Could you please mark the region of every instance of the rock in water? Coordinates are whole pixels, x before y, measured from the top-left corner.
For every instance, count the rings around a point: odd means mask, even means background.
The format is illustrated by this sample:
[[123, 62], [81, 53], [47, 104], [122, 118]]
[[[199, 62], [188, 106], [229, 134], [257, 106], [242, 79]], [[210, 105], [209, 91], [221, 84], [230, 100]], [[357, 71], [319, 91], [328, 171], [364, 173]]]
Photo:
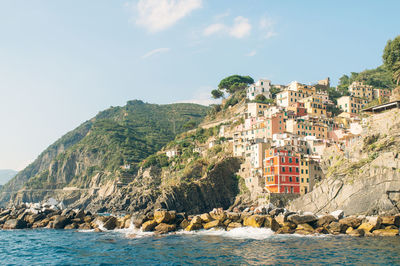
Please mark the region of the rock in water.
[[113, 216], [110, 216], [104, 224], [103, 227], [107, 229], [108, 230], [112, 230], [116, 228], [117, 226], [117, 218]]
[[156, 210], [154, 213], [154, 220], [156, 220], [158, 224], [163, 223], [168, 223], [174, 220], [176, 215], [176, 213], [174, 212], [163, 210]]
[[157, 225], [158, 224], [157, 221], [153, 220], [149, 220], [151, 221], [148, 221], [142, 224], [141, 229], [142, 231], [146, 232], [150, 231], [154, 231], [153, 230]]
[[26, 222], [22, 220], [18, 219], [9, 219], [11, 220], [7, 220], [4, 224], [3, 229], [22, 229], [26, 228]]
[[303, 215], [295, 214], [294, 214], [287, 217], [287, 220], [296, 224], [302, 224], [307, 223], [314, 222], [318, 220], [318, 217], [312, 214]]
[[246, 217], [243, 222], [244, 227], [245, 226], [249, 226], [259, 228], [264, 224], [265, 217], [260, 215], [251, 215], [253, 216]]
[[58, 215], [54, 217], [54, 222], [53, 220], [52, 228], [57, 229], [62, 229], [69, 223], [69, 219], [66, 218], [66, 217], [59, 215]]
[[155, 231], [158, 233], [163, 234], [174, 231], [176, 230], [176, 226], [177, 225], [173, 224], [170, 225], [165, 223], [161, 223], [155, 227]]
[[213, 220], [215, 221], [211, 221], [203, 225], [204, 229], [209, 229], [221, 226], [221, 222], [218, 220]]

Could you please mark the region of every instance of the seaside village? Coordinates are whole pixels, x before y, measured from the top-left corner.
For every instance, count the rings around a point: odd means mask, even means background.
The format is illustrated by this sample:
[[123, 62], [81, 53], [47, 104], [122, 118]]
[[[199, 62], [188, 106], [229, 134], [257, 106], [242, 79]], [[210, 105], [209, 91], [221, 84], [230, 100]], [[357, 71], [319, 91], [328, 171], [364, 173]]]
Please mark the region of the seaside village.
[[[329, 99], [327, 90], [330, 86], [330, 79], [328, 78], [311, 85], [307, 85], [294, 81], [287, 85], [272, 85], [270, 80], [262, 79], [246, 88], [247, 104], [235, 119], [237, 125], [233, 128], [229, 125], [220, 125], [219, 137], [229, 140], [233, 155], [245, 159], [238, 174], [244, 178], [247, 187], [252, 195], [272, 201], [272, 196], [287, 201], [312, 191], [315, 184], [324, 178], [320, 163], [325, 148], [334, 146], [338, 153], [343, 152], [345, 146], [360, 138], [364, 121], [360, 115], [362, 109], [370, 102], [375, 99], [381, 100], [390, 97], [390, 90], [374, 88], [361, 82], [354, 82], [348, 87], [350, 95], [337, 98], [337, 105]], [[267, 99], [273, 99], [270, 90], [272, 86], [280, 89], [273, 104], [258, 103], [254, 101], [258, 95], [262, 94]], [[166, 155], [170, 158], [179, 154], [179, 150], [168, 150]], [[334, 115], [331, 111], [336, 107], [341, 110], [340, 114]], [[214, 143], [210, 141], [208, 149], [212, 147]]]

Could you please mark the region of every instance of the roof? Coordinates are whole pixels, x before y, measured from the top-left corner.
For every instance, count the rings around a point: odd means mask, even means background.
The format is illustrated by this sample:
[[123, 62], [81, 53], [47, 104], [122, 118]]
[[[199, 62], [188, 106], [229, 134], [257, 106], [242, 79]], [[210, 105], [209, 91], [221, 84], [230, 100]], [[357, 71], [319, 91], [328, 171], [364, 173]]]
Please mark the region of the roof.
[[394, 108], [400, 108], [400, 100], [395, 100], [397, 101], [391, 101], [393, 102], [386, 103], [379, 105], [374, 106], [362, 109], [363, 112], [382, 112], [382, 111]]

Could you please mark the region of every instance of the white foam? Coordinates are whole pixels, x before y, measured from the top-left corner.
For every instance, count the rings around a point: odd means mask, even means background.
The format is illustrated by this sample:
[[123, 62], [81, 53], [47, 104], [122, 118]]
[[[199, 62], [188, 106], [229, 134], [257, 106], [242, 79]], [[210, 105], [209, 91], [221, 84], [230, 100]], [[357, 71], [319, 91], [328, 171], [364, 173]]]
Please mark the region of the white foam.
[[269, 238], [273, 236], [274, 236], [274, 232], [270, 229], [266, 228], [240, 227], [242, 228], [236, 228], [229, 231], [214, 229], [207, 230], [191, 231], [190, 232], [184, 231], [180, 231], [176, 233], [179, 234], [183, 234], [202, 235], [215, 236], [219, 236], [237, 239], [252, 239], [261, 240]]

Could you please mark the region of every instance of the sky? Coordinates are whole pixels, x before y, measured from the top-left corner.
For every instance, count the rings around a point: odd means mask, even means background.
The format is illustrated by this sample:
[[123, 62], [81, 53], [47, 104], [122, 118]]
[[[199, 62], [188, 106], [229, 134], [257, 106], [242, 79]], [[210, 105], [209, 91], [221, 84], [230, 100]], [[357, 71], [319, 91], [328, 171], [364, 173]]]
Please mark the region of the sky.
[[332, 1], [202, 0], [84, 0], [53, 1], [49, 0], [0, 0], [0, 169], [22, 169], [35, 159], [44, 149], [63, 135], [106, 108], [124, 105], [128, 100], [137, 99], [152, 103], [194, 102], [207, 105], [213, 102], [209, 96], [211, 91], [224, 77], [234, 74], [249, 75], [255, 79], [268, 78], [275, 84], [286, 84], [294, 80], [307, 84], [329, 77], [335, 86], [341, 75], [379, 66], [382, 62], [381, 55], [386, 42], [400, 34], [400, 20], [398, 16], [400, 1], [350, 1], [338, 0]]

